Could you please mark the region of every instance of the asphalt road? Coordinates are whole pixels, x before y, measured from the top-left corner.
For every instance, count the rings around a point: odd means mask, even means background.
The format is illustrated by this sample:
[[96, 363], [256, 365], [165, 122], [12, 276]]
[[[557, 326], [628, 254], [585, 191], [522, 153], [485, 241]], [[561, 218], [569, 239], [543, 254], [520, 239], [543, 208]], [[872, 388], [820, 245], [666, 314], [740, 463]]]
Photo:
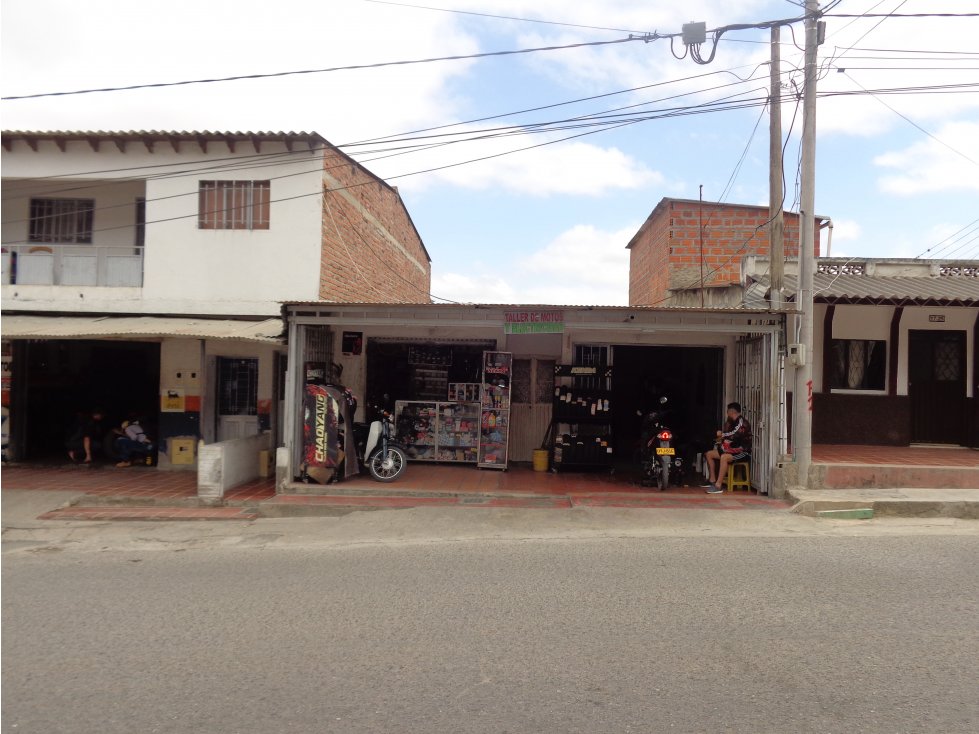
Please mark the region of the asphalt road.
[[979, 729], [979, 537], [642, 538], [457, 542], [333, 548], [223, 549], [177, 552], [25, 552], [3, 556], [3, 731], [20, 733], [281, 732], [590, 732], [973, 732]]

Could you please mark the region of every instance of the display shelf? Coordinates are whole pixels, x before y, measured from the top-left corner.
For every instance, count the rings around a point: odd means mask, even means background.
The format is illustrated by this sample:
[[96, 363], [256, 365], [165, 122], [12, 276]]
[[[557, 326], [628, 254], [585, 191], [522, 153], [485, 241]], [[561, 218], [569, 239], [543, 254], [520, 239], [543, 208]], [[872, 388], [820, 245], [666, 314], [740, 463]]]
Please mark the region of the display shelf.
[[[614, 454], [612, 435], [612, 412], [611, 390], [612, 368], [607, 366], [565, 365], [556, 365], [553, 409], [552, 414], [552, 470], [594, 468], [611, 468]], [[581, 385], [583, 379], [592, 384], [586, 387]]]
[[508, 448], [510, 417], [510, 401], [513, 354], [506, 352], [486, 351], [483, 356], [483, 379], [481, 387], [480, 400], [481, 405], [478, 462], [481, 468], [506, 469], [508, 458]]
[[447, 398], [449, 401], [464, 402], [479, 402], [481, 398], [480, 392], [481, 388], [481, 383], [455, 382], [450, 382], [448, 385], [448, 394]]
[[478, 402], [397, 401], [395, 410], [396, 440], [404, 445], [409, 459], [419, 461], [462, 462], [475, 463], [478, 457], [479, 423], [480, 410]]

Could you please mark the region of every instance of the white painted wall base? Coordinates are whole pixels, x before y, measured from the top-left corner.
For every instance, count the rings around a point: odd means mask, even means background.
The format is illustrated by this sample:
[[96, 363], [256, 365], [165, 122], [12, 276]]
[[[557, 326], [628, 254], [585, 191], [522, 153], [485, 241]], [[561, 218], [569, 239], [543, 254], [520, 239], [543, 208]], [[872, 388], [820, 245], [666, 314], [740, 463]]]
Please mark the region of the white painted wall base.
[[270, 449], [271, 433], [264, 433], [255, 436], [201, 445], [198, 454], [198, 497], [205, 503], [216, 504], [221, 502], [227, 490], [259, 476], [259, 452]]

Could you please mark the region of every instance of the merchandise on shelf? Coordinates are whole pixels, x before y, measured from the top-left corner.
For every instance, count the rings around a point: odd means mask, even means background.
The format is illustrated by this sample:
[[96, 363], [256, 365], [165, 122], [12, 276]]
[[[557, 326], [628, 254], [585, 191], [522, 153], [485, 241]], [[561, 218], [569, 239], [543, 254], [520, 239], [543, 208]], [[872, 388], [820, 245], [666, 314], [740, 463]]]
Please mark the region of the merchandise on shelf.
[[479, 466], [489, 468], [506, 468], [508, 458], [509, 416], [512, 369], [512, 354], [508, 352], [500, 352], [486, 351], [483, 357], [483, 382], [481, 388], [481, 409], [479, 433]]
[[472, 402], [403, 401], [396, 401], [396, 439], [405, 446], [409, 459], [421, 461], [476, 462], [479, 436], [480, 404]]
[[580, 467], [611, 467], [613, 459], [611, 390], [612, 368], [608, 366], [570, 365], [556, 365], [552, 425], [554, 440], [552, 451], [552, 467], [556, 470], [574, 465]]
[[448, 400], [459, 402], [480, 402], [480, 397], [481, 383], [448, 383]]

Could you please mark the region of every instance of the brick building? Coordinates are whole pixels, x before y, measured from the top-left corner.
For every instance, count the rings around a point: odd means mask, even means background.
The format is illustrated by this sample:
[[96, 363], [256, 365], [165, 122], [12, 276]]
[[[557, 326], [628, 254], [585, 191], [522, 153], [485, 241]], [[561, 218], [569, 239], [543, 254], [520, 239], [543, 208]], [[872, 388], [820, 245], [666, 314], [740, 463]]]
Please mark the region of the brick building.
[[[747, 255], [768, 254], [770, 245], [768, 207], [665, 198], [660, 201], [628, 244], [630, 255], [629, 305], [663, 306], [682, 305], [677, 297], [678, 293], [701, 288], [709, 289], [740, 285], [742, 258]], [[790, 257], [798, 256], [799, 234], [799, 214], [787, 211], [784, 216], [785, 256]], [[817, 218], [815, 249], [819, 255], [819, 226], [823, 219]]]
[[43, 459], [63, 455], [64, 434], [78, 412], [102, 408], [111, 424], [137, 414], [160, 447], [160, 465], [194, 466], [198, 439], [211, 443], [255, 437], [276, 442], [281, 434], [281, 386], [286, 367], [281, 302], [295, 300], [342, 302], [425, 303], [430, 300], [430, 259], [398, 191], [313, 132], [121, 131], [3, 131], [2, 138], [4, 204], [2, 222], [2, 286], [4, 374], [3, 407], [10, 412], [11, 452], [15, 458]]
[[342, 302], [390, 302], [421, 303], [430, 301], [431, 260], [396, 187], [391, 186], [337, 149], [327, 143], [323, 146], [324, 186], [319, 298], [323, 300]]

